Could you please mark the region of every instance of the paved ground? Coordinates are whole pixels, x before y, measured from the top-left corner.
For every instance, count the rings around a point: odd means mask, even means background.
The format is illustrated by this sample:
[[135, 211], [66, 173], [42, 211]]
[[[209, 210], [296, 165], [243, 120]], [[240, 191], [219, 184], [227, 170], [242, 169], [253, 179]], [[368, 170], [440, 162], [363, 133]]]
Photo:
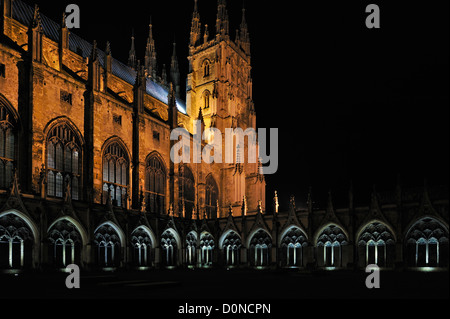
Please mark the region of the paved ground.
[[381, 288], [369, 290], [365, 285], [367, 274], [363, 272], [336, 271], [305, 273], [294, 271], [213, 270], [154, 270], [145, 272], [81, 273], [81, 288], [69, 290], [65, 285], [66, 274], [36, 274], [0, 275], [0, 299], [6, 299], [136, 299], [159, 300], [278, 300], [295, 299], [299, 300], [328, 299], [445, 299], [449, 299], [449, 272], [381, 272]]

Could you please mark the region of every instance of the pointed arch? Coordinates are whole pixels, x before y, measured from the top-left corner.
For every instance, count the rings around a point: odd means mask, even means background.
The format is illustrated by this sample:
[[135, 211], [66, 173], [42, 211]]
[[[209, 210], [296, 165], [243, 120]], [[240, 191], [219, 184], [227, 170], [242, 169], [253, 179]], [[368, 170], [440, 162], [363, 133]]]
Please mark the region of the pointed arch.
[[219, 240], [219, 248], [222, 252], [224, 257], [224, 262], [226, 266], [232, 266], [230, 267], [236, 266], [240, 264], [240, 259], [242, 244], [242, 240], [240, 235], [233, 229], [230, 229], [223, 233]]
[[50, 259], [56, 267], [65, 267], [70, 264], [80, 264], [82, 261], [82, 252], [83, 248], [88, 242], [87, 235], [80, 223], [71, 217], [65, 216], [54, 221], [47, 230], [48, 241], [48, 251]]
[[200, 235], [200, 243], [201, 259], [201, 263], [203, 267], [209, 267], [212, 265], [213, 261], [213, 254], [215, 247], [215, 240], [211, 233], [207, 231], [203, 231]]
[[194, 266], [196, 265], [197, 257], [197, 248], [198, 236], [196, 230], [192, 230], [187, 234], [186, 239], [186, 262], [188, 266]]
[[173, 236], [176, 241], [176, 244], [179, 246], [177, 247], [181, 247], [181, 238], [177, 231], [175, 229], [171, 228], [167, 228], [163, 233], [163, 234], [165, 233], [169, 233]]
[[4, 212], [0, 213], [0, 218], [4, 217], [8, 215], [14, 215], [18, 217], [23, 220], [30, 229], [32, 231], [34, 242], [39, 242], [39, 230], [37, 226], [33, 220], [28, 217], [28, 215], [17, 210], [13, 209], [12, 210], [8, 210]]
[[306, 234], [298, 225], [292, 225], [286, 228], [280, 235], [279, 242], [279, 248], [281, 252], [281, 265], [287, 267], [299, 267], [304, 266], [304, 254], [303, 250], [308, 244], [308, 239]]
[[136, 227], [134, 231], [131, 233], [133, 234], [138, 231], [141, 230], [146, 233], [149, 237], [151, 241], [152, 245], [154, 245], [154, 247], [157, 243], [156, 237], [152, 230], [148, 227], [144, 225], [143, 225]]
[[269, 266], [271, 262], [272, 239], [271, 235], [264, 229], [260, 228], [252, 232], [247, 240], [248, 254], [250, 265], [256, 267], [265, 267]]
[[81, 236], [83, 246], [87, 245], [88, 243], [88, 237], [86, 232], [83, 226], [75, 219], [69, 216], [64, 216], [57, 219], [49, 226], [47, 230], [47, 235], [53, 227], [59, 222], [64, 221], [66, 221], [74, 225], [80, 234]]
[[18, 112], [4, 95], [0, 92], [0, 106], [2, 106], [6, 108], [10, 115], [11, 114], [13, 116], [13, 120], [19, 125], [21, 125], [20, 116]]
[[16, 165], [17, 154], [18, 150], [18, 136], [20, 129], [20, 125], [19, 116], [15, 108], [8, 102], [4, 96], [0, 94], [0, 188], [6, 189], [10, 187], [12, 180], [13, 170]]
[[131, 241], [133, 252], [132, 251], [133, 262], [135, 266], [140, 267], [147, 267], [151, 265], [153, 261], [153, 254], [154, 248], [156, 244], [156, 238], [152, 231], [146, 225], [141, 225], [134, 230], [131, 234]]
[[130, 177], [131, 158], [130, 153], [126, 145], [121, 138], [114, 136], [106, 140], [102, 148], [102, 180], [103, 194], [102, 192], [103, 203], [106, 203], [108, 194], [110, 192], [113, 205], [121, 207], [125, 206], [127, 197], [129, 196], [128, 192]]
[[340, 226], [335, 223], [329, 223], [322, 226], [316, 233], [314, 237], [314, 242], [317, 249], [317, 258], [319, 266], [332, 267], [342, 267], [342, 247], [348, 244], [349, 240], [348, 233]]
[[32, 267], [36, 259], [39, 248], [38, 243], [40, 243], [38, 229], [35, 223], [24, 213], [13, 209], [0, 213], [0, 268], [19, 269], [28, 267]]
[[46, 138], [45, 149], [45, 163], [47, 171], [47, 196], [51, 197], [62, 198], [65, 196], [66, 184], [70, 185], [72, 199], [77, 200], [81, 199], [82, 189], [83, 158], [85, 142], [81, 133], [72, 121], [64, 116], [55, 119], [48, 123], [44, 130]]
[[448, 225], [437, 218], [432, 216], [422, 216], [414, 221], [407, 230], [404, 241], [405, 261], [409, 267], [447, 267], [449, 263], [449, 232]]
[[246, 247], [249, 248], [250, 246], [250, 244], [254, 236], [255, 238], [256, 234], [262, 234], [263, 231], [270, 239], [272, 242], [272, 237], [267, 229], [263, 228], [258, 228], [256, 229], [255, 229], [248, 235], [246, 243]]
[[212, 96], [210, 91], [209, 90], [205, 90], [202, 95], [202, 105], [203, 105], [202, 109], [207, 110], [210, 108], [211, 104], [211, 96]]
[[356, 234], [356, 242], [358, 246], [358, 254], [359, 266], [363, 267], [374, 263], [380, 267], [389, 267], [393, 266], [395, 258], [395, 244], [397, 240], [392, 227], [385, 222], [378, 219], [374, 219], [362, 226], [360, 228]]
[[350, 237], [348, 231], [342, 226], [337, 223], [333, 222], [330, 222], [323, 225], [318, 229], [316, 231], [313, 237], [313, 242], [316, 247], [319, 239], [319, 237], [324, 231], [326, 229], [330, 227], [336, 227], [341, 230], [344, 235], [345, 235], [346, 241], [348, 241]]
[[186, 213], [186, 218], [189, 219], [193, 217], [192, 213], [195, 207], [196, 191], [196, 185], [194, 175], [188, 165], [180, 165], [178, 175], [179, 193], [179, 210], [183, 212], [183, 206]]
[[380, 219], [373, 219], [365, 223], [359, 227], [356, 233], [356, 238], [359, 239], [364, 230], [370, 225], [375, 223], [384, 225], [390, 232], [393, 236], [395, 241], [397, 241], [397, 238], [396, 233], [391, 225], [387, 222]]
[[302, 236], [305, 238], [306, 242], [309, 240], [307, 233], [301, 226], [297, 225], [291, 225], [287, 227], [280, 233], [279, 238], [278, 246], [280, 246], [282, 242], [284, 237], [290, 232], [293, 230], [297, 230], [301, 232]]
[[81, 147], [85, 147], [85, 142], [84, 137], [80, 130], [79, 130], [77, 126], [69, 117], [65, 116], [60, 116], [53, 119], [46, 124], [43, 131], [45, 136], [48, 136], [55, 128], [55, 127], [59, 126], [63, 124], [70, 128], [70, 129], [75, 135], [79, 140]]
[[[220, 237], [218, 242], [219, 248], [220, 249], [224, 249], [225, 240], [231, 235], [235, 234], [240, 240], [242, 238], [240, 234], [236, 231], [232, 229], [229, 229], [224, 232], [223, 233]], [[242, 241], [241, 244], [242, 246]]]
[[181, 247], [181, 239], [178, 233], [174, 228], [168, 228], [162, 233], [160, 242], [162, 257], [162, 264], [166, 267], [170, 268], [178, 266], [179, 261], [179, 250]]
[[122, 256], [122, 252], [125, 246], [125, 236], [123, 232], [119, 226], [114, 223], [107, 221], [97, 227], [94, 232], [94, 244], [96, 248], [96, 253], [97, 265], [101, 267], [119, 267], [121, 263]]
[[167, 167], [164, 162], [163, 159], [159, 153], [155, 151], [148, 155], [146, 160], [145, 181], [145, 198], [147, 210], [152, 213], [157, 213], [162, 214], [166, 212], [166, 203], [167, 171]]
[[106, 226], [110, 226], [117, 234], [119, 238], [120, 242], [120, 246], [123, 248], [125, 247], [125, 243], [126, 243], [125, 239], [125, 235], [123, 231], [119, 226], [114, 223], [110, 221], [106, 221], [108, 222], [105, 222], [100, 225], [95, 229], [94, 234], [98, 232], [102, 227]]
[[211, 63], [209, 59], [204, 59], [202, 63], [202, 68], [201, 68], [203, 71], [203, 77], [208, 77], [210, 75], [211, 69]]

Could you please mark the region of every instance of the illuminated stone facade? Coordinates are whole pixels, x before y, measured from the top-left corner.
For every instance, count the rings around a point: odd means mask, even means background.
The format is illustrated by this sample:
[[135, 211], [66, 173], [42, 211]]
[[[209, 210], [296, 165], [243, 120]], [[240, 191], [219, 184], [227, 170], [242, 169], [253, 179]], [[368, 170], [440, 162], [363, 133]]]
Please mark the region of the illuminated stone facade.
[[[133, 42], [127, 66], [113, 58], [109, 42], [103, 52], [65, 28], [64, 17], [60, 26], [20, 0], [3, 0], [1, 10], [0, 75], [0, 269], [61, 268], [73, 262], [89, 269], [98, 268], [139, 267], [144, 268], [185, 266], [200, 267], [223, 266], [352, 268], [374, 263], [389, 267], [399, 265], [439, 267], [448, 265], [448, 199], [439, 192], [430, 198], [427, 190], [412, 198], [398, 190], [393, 200], [380, 200], [375, 192], [368, 207], [355, 208], [351, 202], [348, 209], [334, 210], [331, 199], [326, 210], [315, 209], [310, 198], [308, 209], [296, 210], [293, 200], [289, 212], [279, 212], [276, 195], [273, 208], [266, 211], [265, 180], [257, 163], [173, 164], [169, 154], [174, 142], [169, 140], [172, 129], [182, 127], [194, 134], [194, 120], [201, 120], [203, 126], [217, 128], [223, 132], [227, 128], [256, 128], [256, 114], [252, 98], [250, 38], [244, 13], [237, 37], [231, 41], [225, 0], [218, 1], [216, 34], [210, 37], [208, 28], [202, 28], [196, 0], [190, 34], [189, 71], [187, 79], [186, 103], [180, 99], [180, 77], [175, 45], [169, 80], [166, 74], [157, 75], [155, 43], [151, 24], [144, 63], [137, 62]], [[247, 154], [247, 143], [242, 153]]]

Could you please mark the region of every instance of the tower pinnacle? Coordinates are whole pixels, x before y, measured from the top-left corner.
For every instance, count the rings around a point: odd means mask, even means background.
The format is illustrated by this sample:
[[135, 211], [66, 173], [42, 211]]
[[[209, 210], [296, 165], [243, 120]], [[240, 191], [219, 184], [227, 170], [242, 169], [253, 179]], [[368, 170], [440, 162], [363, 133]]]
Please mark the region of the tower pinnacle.
[[171, 80], [175, 88], [175, 90], [177, 97], [179, 97], [180, 91], [180, 77], [181, 79], [180, 73], [178, 60], [176, 50], [176, 44], [174, 41], [173, 46], [173, 52], [171, 60], [171, 68], [170, 70]]
[[157, 56], [154, 38], [153, 37], [153, 29], [152, 20], [150, 17], [149, 32], [149, 36], [147, 42], [147, 44], [145, 54], [145, 70], [148, 77], [156, 78], [157, 68]]
[[128, 66], [135, 70], [136, 67], [137, 59], [136, 54], [135, 45], [134, 28], [132, 31], [131, 44], [131, 48], [129, 52]]
[[201, 30], [200, 15], [198, 11], [198, 3], [197, 5], [198, 0], [195, 0], [194, 7], [193, 17], [192, 20], [190, 38], [190, 45], [195, 47], [198, 43], [200, 39], [201, 35]]
[[242, 21], [240, 27], [240, 32], [239, 43], [237, 43], [243, 50], [247, 55], [250, 55], [250, 37], [246, 20], [246, 11], [245, 7], [243, 7], [242, 12]]
[[218, 0], [218, 9], [216, 23], [216, 34], [219, 36], [224, 36], [229, 34], [229, 22], [228, 13], [226, 7], [226, 0]]

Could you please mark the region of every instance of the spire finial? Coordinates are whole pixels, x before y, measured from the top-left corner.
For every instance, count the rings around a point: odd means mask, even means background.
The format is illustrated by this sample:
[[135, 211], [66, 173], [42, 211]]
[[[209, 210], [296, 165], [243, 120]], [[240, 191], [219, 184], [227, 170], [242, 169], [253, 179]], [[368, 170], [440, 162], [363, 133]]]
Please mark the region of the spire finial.
[[111, 55], [111, 46], [109, 41], [106, 42], [106, 47], [105, 51], [106, 55]]
[[228, 13], [226, 7], [226, 0], [218, 0], [218, 9], [216, 23], [216, 31], [217, 35], [228, 35], [229, 33], [229, 24]]
[[197, 0], [195, 0], [194, 5], [194, 10], [191, 24], [190, 41], [190, 46], [194, 46], [193, 47], [197, 45], [201, 35], [201, 30], [200, 15], [198, 12], [198, 4]]
[[63, 12], [62, 17], [61, 28], [67, 28], [66, 19], [66, 14], [67, 13]]
[[134, 28], [132, 29], [131, 44], [131, 48], [129, 52], [128, 66], [135, 70], [136, 67], [136, 63], [137, 61], [136, 56], [135, 43]]

